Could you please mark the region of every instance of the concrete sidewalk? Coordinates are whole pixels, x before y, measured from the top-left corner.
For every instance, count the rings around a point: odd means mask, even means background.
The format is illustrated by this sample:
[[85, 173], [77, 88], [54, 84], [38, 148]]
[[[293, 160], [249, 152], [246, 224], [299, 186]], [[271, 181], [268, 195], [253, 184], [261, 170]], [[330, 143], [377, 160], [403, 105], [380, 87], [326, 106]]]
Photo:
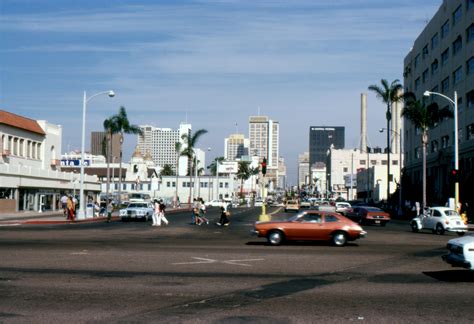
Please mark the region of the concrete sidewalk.
[[[25, 212], [7, 213], [0, 213], [0, 226], [10, 226], [28, 224], [78, 224], [82, 223], [105, 222], [107, 221], [107, 216], [102, 216], [89, 218], [72, 221], [65, 219], [62, 210], [60, 211], [33, 212], [29, 211]], [[166, 212], [167, 214], [171, 214], [183, 211], [188, 212], [192, 209], [186, 208], [169, 208]], [[111, 221], [115, 221], [120, 220], [119, 211], [113, 211]]]

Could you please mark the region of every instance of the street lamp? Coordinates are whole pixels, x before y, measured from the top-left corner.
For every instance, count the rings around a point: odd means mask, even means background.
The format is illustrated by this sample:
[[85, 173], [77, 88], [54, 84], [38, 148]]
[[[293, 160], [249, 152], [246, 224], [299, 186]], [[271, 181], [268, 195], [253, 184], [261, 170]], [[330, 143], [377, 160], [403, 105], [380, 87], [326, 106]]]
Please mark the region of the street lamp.
[[[399, 194], [399, 215], [401, 215], [402, 207], [402, 183], [401, 179], [402, 159], [402, 133], [401, 128], [398, 132], [392, 129], [389, 130], [395, 134], [395, 135], [399, 137], [399, 189], [400, 187]], [[380, 128], [378, 132], [382, 133], [387, 129], [385, 128]]]
[[[449, 101], [453, 105], [454, 111], [454, 169], [457, 175], [459, 167], [459, 156], [458, 133], [458, 106], [457, 102], [458, 102], [457, 92], [454, 90], [454, 100], [443, 94], [436, 92], [429, 91], [425, 91], [423, 95], [427, 97], [431, 95], [437, 95], [442, 97]], [[459, 202], [459, 181], [458, 177], [455, 177], [455, 208], [456, 210]]]
[[86, 91], [84, 91], [83, 98], [83, 109], [82, 132], [81, 156], [80, 180], [80, 196], [79, 201], [80, 205], [79, 206], [78, 219], [85, 218], [84, 205], [85, 207], [84, 196], [84, 168], [85, 134], [85, 129], [86, 115], [87, 103], [93, 98], [102, 94], [106, 94], [110, 97], [114, 97], [115, 95], [114, 91], [110, 90], [108, 91], [100, 92], [93, 95], [87, 98]]

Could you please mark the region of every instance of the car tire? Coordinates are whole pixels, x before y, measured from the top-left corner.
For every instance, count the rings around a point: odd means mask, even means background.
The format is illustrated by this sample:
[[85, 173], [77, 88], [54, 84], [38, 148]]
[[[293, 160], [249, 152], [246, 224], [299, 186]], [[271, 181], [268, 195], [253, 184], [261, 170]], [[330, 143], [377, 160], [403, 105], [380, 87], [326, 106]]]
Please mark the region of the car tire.
[[461, 237], [465, 235], [465, 232], [457, 232], [457, 235]]
[[445, 232], [445, 230], [443, 226], [439, 223], [436, 226], [436, 234], [441, 235], [443, 235]]
[[332, 238], [332, 242], [334, 246], [340, 247], [344, 246], [347, 242], [347, 234], [344, 232], [339, 232], [341, 231], [333, 233]]
[[281, 231], [277, 230], [274, 230], [270, 232], [267, 237], [268, 242], [270, 245], [274, 245], [276, 246], [282, 244], [282, 243], [284, 240], [284, 235]]
[[418, 227], [416, 223], [417, 222], [412, 222], [411, 224], [411, 228], [414, 233], [418, 233], [419, 231]]

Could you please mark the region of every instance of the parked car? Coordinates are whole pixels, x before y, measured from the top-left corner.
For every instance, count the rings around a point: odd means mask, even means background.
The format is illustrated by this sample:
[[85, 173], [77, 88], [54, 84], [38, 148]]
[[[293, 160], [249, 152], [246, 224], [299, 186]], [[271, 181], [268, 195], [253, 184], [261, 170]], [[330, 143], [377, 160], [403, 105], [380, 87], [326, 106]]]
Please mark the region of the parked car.
[[300, 205], [300, 209], [308, 209], [312, 207], [312, 206], [311, 202], [307, 200], [302, 200], [304, 201], [301, 201]]
[[468, 230], [468, 226], [464, 222], [459, 214], [454, 210], [447, 207], [432, 207], [425, 210], [424, 213], [414, 218], [410, 223], [413, 232], [417, 232], [423, 229], [431, 230], [432, 232], [437, 234], [442, 235], [447, 231], [451, 232], [455, 232], [461, 236], [465, 234]]
[[254, 203], [254, 207], [262, 207], [263, 205], [263, 200], [261, 198], [257, 198]]
[[386, 226], [386, 225], [391, 219], [389, 214], [385, 212], [381, 209], [376, 207], [364, 206], [357, 206], [352, 208], [352, 211], [346, 212], [346, 216], [359, 223], [360, 224], [378, 224], [382, 226]]
[[300, 204], [299, 204], [298, 200], [288, 200], [285, 205], [285, 212], [291, 211], [295, 211], [298, 212], [300, 208]]
[[366, 232], [356, 223], [337, 213], [321, 212], [311, 210], [307, 210], [285, 221], [273, 222], [257, 222], [252, 233], [257, 236], [267, 238], [269, 244], [274, 245], [279, 245], [285, 241], [296, 240], [317, 240], [330, 241], [336, 246], [344, 246], [348, 241], [352, 241], [366, 236]]
[[462, 267], [467, 269], [474, 270], [474, 235], [466, 235], [466, 236], [459, 238], [452, 239], [448, 241], [447, 247], [449, 254], [441, 256], [443, 260], [454, 267]]
[[153, 214], [153, 206], [151, 203], [147, 202], [134, 202], [136, 203], [131, 203], [125, 208], [120, 210], [119, 213], [119, 217], [120, 217], [122, 221], [132, 219], [142, 219], [146, 221], [151, 219]]
[[335, 204], [336, 212], [341, 213], [339, 214], [345, 215], [349, 212], [352, 211], [352, 206], [347, 202], [336, 202]]

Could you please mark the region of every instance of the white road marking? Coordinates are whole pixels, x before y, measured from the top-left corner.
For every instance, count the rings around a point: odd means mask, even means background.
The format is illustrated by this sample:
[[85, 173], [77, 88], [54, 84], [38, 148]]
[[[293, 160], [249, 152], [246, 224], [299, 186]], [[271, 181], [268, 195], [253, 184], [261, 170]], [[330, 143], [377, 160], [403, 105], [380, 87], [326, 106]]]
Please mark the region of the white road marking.
[[191, 258], [199, 261], [184, 262], [176, 263], [171, 263], [174, 265], [182, 265], [201, 264], [222, 263], [232, 265], [251, 267], [253, 265], [246, 264], [241, 262], [263, 261], [265, 259], [249, 259], [225, 260], [221, 261], [213, 259], [194, 257]]
[[72, 255], [87, 255], [89, 254], [87, 250], [84, 250], [80, 252], [74, 252], [70, 254]]
[[13, 223], [11, 224], [0, 224], [0, 227], [17, 226], [23, 225], [20, 223]]

